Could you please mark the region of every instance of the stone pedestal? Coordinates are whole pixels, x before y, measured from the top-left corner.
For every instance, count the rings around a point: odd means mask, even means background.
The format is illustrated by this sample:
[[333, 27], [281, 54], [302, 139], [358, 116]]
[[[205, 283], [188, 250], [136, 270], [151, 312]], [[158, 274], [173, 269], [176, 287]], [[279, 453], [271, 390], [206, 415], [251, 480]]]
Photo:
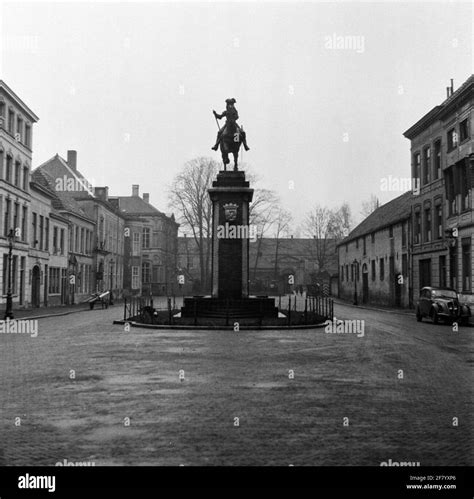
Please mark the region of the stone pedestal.
[[211, 296], [201, 297], [185, 298], [181, 312], [182, 317], [239, 318], [266, 317], [277, 317], [278, 312], [273, 299], [266, 297], [249, 297], [249, 239], [252, 235], [249, 222], [249, 204], [252, 200], [254, 190], [250, 188], [243, 171], [220, 171], [208, 192], [212, 201], [212, 264], [211, 268], [212, 286]]
[[212, 266], [211, 270], [212, 280], [212, 297], [220, 299], [239, 299], [249, 297], [249, 239], [250, 235], [249, 214], [249, 204], [252, 200], [254, 190], [249, 187], [249, 182], [245, 180], [245, 173], [241, 171], [221, 171], [209, 192], [212, 203]]

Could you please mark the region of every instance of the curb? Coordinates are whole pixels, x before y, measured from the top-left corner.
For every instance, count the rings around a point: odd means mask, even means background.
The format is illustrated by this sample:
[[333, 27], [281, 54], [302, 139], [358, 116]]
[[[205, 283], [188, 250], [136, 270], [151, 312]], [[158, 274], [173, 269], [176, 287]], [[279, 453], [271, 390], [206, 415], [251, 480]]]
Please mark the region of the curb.
[[87, 309], [83, 309], [73, 310], [57, 313], [46, 314], [34, 316], [29, 316], [19, 317], [13, 320], [35, 320], [42, 319], [50, 317], [66, 316], [67, 315], [83, 312], [87, 311], [91, 311], [88, 308]]
[[[230, 331], [234, 331], [234, 326], [227, 326], [195, 325], [159, 325], [138, 323], [134, 321], [118, 320], [114, 320], [112, 324], [123, 325], [127, 323], [134, 327], [147, 329], [168, 330], [193, 330]], [[305, 325], [283, 326], [239, 326], [239, 331], [277, 330], [290, 330], [299, 329], [297, 330], [325, 328], [326, 326], [326, 322], [315, 325]]]
[[414, 311], [408, 310], [406, 311], [408, 312], [402, 312], [395, 309], [385, 309], [373, 307], [369, 307], [360, 305], [355, 305], [351, 303], [340, 301], [333, 300], [335, 305], [336, 304], [337, 304], [354, 308], [368, 310], [384, 312], [394, 314], [406, 316], [414, 315]]

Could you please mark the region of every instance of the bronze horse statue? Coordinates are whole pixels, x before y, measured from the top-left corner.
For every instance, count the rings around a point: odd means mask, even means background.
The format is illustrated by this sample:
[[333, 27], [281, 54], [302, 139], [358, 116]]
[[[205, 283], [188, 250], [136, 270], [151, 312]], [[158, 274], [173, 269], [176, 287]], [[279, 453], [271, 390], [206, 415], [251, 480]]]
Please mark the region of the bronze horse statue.
[[240, 147], [243, 142], [243, 133], [239, 126], [234, 122], [227, 122], [220, 141], [220, 149], [224, 166], [224, 171], [227, 171], [227, 166], [230, 162], [229, 154], [232, 154], [234, 159], [234, 171], [238, 171], [238, 160]]

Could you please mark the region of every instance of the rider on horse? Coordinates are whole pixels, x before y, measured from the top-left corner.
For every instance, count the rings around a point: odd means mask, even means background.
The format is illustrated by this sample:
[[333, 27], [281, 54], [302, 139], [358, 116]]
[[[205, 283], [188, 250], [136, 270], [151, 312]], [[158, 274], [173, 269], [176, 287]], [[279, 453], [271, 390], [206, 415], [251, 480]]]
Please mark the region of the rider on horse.
[[242, 138], [242, 142], [246, 151], [250, 150], [246, 142], [246, 135], [243, 130], [236, 122], [239, 118], [238, 112], [234, 105], [237, 101], [233, 98], [229, 98], [225, 100], [226, 104], [226, 110], [221, 114], [216, 113], [216, 111], [213, 111], [215, 117], [219, 119], [226, 117], [226, 123], [224, 127], [218, 131], [216, 143], [212, 148], [213, 150], [217, 150], [220, 142], [225, 131], [228, 125], [235, 124]]

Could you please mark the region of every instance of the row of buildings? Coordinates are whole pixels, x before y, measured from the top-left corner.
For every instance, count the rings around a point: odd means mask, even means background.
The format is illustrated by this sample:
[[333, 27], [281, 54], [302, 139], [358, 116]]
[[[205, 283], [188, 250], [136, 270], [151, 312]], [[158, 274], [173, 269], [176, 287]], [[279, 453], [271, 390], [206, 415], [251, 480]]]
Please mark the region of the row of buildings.
[[411, 143], [411, 175], [409, 179], [413, 189], [377, 209], [363, 221], [337, 246], [339, 270], [339, 294], [342, 298], [394, 306], [411, 307], [417, 301], [420, 289], [425, 286], [447, 286], [461, 292], [472, 293], [474, 284], [473, 278], [474, 264], [472, 249], [474, 233], [474, 210], [473, 197], [474, 175], [474, 74], [454, 92], [453, 86], [447, 88], [446, 100], [431, 110], [403, 134]]
[[[149, 194], [139, 195], [139, 185], [133, 185], [130, 196], [109, 196], [108, 187], [92, 186], [78, 169], [77, 151], [68, 151], [66, 160], [57, 154], [32, 171], [33, 127], [38, 120], [36, 115], [5, 82], [0, 80], [0, 247], [3, 257], [0, 273], [2, 291], [0, 302], [5, 304], [8, 291], [12, 292], [14, 307], [35, 307], [77, 303], [85, 300], [95, 291], [111, 290], [114, 297], [119, 298], [124, 294], [169, 294], [175, 292], [177, 269], [177, 237], [178, 225], [173, 216], [163, 213], [150, 204]], [[10, 246], [12, 251], [11, 264], [9, 256]]]

